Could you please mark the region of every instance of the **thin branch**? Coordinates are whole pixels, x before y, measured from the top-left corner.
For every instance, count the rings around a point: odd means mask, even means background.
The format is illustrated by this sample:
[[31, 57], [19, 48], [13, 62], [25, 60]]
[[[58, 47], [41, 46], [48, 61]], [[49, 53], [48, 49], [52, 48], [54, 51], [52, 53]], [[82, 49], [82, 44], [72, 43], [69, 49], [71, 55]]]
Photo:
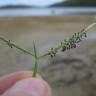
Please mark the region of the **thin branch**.
[[26, 53], [34, 57], [34, 54], [33, 54], [25, 49], [23, 48], [22, 48], [14, 43], [10, 40], [6, 39], [5, 38], [0, 36], [0, 40], [6, 43], [9, 47], [13, 48], [14, 47], [25, 53]]
[[93, 23], [89, 25], [85, 28], [79, 32], [74, 34], [72, 37], [67, 40], [66, 39], [63, 43], [62, 41], [62, 44], [61, 44], [55, 48], [53, 48], [49, 49], [49, 51], [43, 55], [40, 56], [39, 59], [49, 55], [53, 55], [51, 54], [55, 55], [63, 46], [63, 48], [69, 45], [74, 43], [75, 42], [79, 39], [83, 37], [82, 36], [86, 34], [86, 32], [87, 32], [93, 27], [96, 25], [96, 23]]

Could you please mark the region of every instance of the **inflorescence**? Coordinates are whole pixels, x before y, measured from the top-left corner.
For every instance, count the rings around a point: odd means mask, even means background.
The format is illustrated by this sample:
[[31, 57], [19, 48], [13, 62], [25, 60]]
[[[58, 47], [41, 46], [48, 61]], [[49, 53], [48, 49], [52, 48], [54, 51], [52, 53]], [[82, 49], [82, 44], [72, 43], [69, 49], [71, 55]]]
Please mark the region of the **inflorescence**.
[[69, 50], [77, 47], [77, 44], [81, 42], [83, 39], [87, 37], [87, 33], [92, 27], [96, 25], [96, 23], [93, 23], [91, 24], [79, 32], [75, 33], [71, 38], [63, 40], [56, 48], [51, 48], [44, 54], [40, 56], [38, 56], [35, 44], [33, 41], [34, 49], [34, 54], [23, 48], [17, 45], [13, 42], [11, 41], [13, 40], [9, 40], [5, 38], [0, 36], [0, 40], [4, 42], [11, 48], [15, 47], [16, 48], [25, 53], [34, 57], [35, 59], [35, 65], [33, 73], [33, 77], [36, 77], [36, 75], [38, 71], [38, 61], [39, 59], [44, 57], [47, 56], [53, 57], [59, 52], [57, 51], [66, 52], [64, 51]]
[[[66, 52], [64, 51], [69, 50], [77, 47], [77, 44], [81, 42], [83, 39], [87, 37], [87, 33], [91, 27], [92, 28], [95, 24], [96, 26], [96, 23], [94, 23], [90, 25], [79, 32], [76, 33], [70, 38], [68, 40], [66, 39], [63, 41], [61, 43], [57, 48], [50, 48], [47, 54], [46, 52], [46, 55], [51, 55], [49, 56], [54, 57], [59, 50], [61, 51], [62, 52]], [[60, 50], [60, 49], [61, 49], [62, 50]], [[44, 56], [45, 56], [45, 55], [44, 54]]]

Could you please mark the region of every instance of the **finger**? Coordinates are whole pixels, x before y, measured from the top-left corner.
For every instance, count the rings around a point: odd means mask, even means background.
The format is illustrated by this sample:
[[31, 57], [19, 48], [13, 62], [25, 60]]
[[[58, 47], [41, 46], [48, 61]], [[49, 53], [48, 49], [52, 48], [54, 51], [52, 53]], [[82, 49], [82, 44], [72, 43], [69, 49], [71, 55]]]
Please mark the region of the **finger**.
[[20, 72], [12, 73], [12, 74], [1, 77], [0, 78], [0, 94], [1, 94], [5, 91], [15, 83], [20, 80], [23, 79], [30, 77], [32, 77], [32, 72], [30, 71], [24, 71]]
[[27, 79], [21, 80], [17, 82], [14, 86], [7, 90], [2, 96], [52, 96], [51, 88], [49, 86], [44, 80], [35, 78], [29, 78]]

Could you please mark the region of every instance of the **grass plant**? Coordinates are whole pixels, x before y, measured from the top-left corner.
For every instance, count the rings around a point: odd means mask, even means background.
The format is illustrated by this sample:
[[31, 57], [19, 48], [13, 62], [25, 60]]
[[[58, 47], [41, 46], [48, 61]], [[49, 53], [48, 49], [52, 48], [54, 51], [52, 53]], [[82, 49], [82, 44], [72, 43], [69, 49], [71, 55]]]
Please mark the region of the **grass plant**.
[[32, 56], [35, 60], [35, 63], [33, 71], [33, 77], [37, 77], [36, 76], [38, 72], [38, 68], [39, 62], [40, 59], [46, 56], [49, 56], [54, 57], [57, 53], [61, 51], [64, 52], [71, 49], [76, 48], [77, 43], [80, 43], [86, 36], [87, 38], [87, 33], [90, 29], [96, 25], [96, 23], [93, 23], [89, 25], [79, 32], [74, 33], [74, 34], [71, 38], [63, 40], [63, 41], [59, 43], [57, 47], [48, 49], [48, 51], [44, 53], [44, 54], [39, 56], [38, 53], [37, 49], [36, 48], [36, 44], [34, 41], [33, 44], [34, 53], [30, 52], [24, 48], [21, 47], [11, 40], [8, 40], [7, 38], [0, 36], [0, 40], [7, 44], [10, 48], [15, 48], [27, 54]]

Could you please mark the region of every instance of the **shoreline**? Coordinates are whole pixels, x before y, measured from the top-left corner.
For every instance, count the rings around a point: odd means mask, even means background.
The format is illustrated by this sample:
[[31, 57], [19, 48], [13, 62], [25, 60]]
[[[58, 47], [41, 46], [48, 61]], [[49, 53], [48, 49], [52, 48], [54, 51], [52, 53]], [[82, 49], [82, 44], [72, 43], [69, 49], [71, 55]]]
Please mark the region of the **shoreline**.
[[78, 14], [96, 14], [96, 7], [53, 7], [49, 8], [26, 8], [22, 9], [24, 8], [19, 8], [15, 9], [17, 8], [7, 9], [0, 9], [0, 16], [6, 16], [4, 17], [11, 16], [9, 17], [22, 16], [24, 17], [29, 16], [58, 16], [63, 15]]

